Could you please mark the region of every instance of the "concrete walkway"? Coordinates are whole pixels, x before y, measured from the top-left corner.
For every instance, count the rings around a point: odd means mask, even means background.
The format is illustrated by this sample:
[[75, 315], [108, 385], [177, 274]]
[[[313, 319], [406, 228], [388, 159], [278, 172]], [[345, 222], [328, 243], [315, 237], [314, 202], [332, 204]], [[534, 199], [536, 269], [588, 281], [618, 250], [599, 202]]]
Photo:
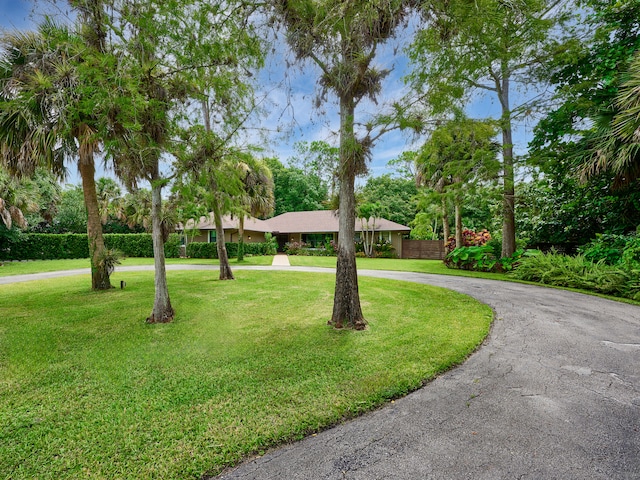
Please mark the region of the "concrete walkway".
[[289, 263], [288, 255], [281, 253], [279, 253], [274, 256], [272, 263], [272, 266], [290, 266], [290, 261]]
[[[490, 280], [400, 272], [360, 270], [359, 275], [437, 285], [468, 294], [493, 307], [496, 318], [486, 343], [462, 365], [442, 375], [421, 389], [374, 412], [249, 461], [220, 476], [220, 480], [241, 479], [403, 479], [546, 479], [623, 480], [640, 479], [640, 307], [561, 290]], [[335, 272], [324, 268], [251, 266], [241, 269]], [[170, 265], [169, 270], [186, 269], [215, 270], [218, 266]], [[117, 271], [154, 269], [150, 267], [119, 267]], [[36, 278], [55, 274], [37, 274]]]

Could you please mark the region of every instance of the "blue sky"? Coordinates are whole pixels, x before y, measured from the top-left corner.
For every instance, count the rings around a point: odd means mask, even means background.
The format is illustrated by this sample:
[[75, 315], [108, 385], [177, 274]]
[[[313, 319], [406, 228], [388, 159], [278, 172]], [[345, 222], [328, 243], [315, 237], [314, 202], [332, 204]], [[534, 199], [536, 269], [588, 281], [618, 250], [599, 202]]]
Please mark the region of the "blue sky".
[[[299, 140], [323, 140], [337, 146], [338, 119], [335, 104], [330, 103], [320, 111], [312, 107], [316, 89], [317, 70], [310, 63], [289, 70], [289, 75], [285, 80], [282, 57], [274, 57], [267, 64], [268, 71], [262, 72], [259, 77], [263, 87], [262, 93], [269, 99], [265, 104], [269, 114], [256, 125], [257, 129], [248, 133], [248, 141], [260, 145], [264, 150], [264, 155], [278, 157], [284, 164], [294, 153], [293, 144]], [[381, 49], [376, 61], [380, 68], [393, 68], [393, 72], [387, 79], [378, 105], [368, 102], [363, 102], [356, 114], [365, 122], [368, 114], [379, 112], [386, 101], [400, 98], [404, 88], [402, 77], [406, 72], [407, 65], [406, 58], [393, 52], [395, 46], [400, 53], [409, 40], [406, 36], [396, 41], [395, 45]], [[64, 14], [64, 3], [59, 1], [57, 8], [41, 1], [36, 4], [31, 0], [0, 0], [0, 27], [6, 29], [22, 29], [32, 27], [45, 12], [55, 10], [59, 14]], [[371, 176], [394, 172], [387, 166], [387, 162], [396, 158], [405, 150], [415, 148], [424, 140], [395, 130], [382, 137], [374, 148], [370, 171]], [[468, 108], [469, 115], [475, 117], [499, 116], [499, 107], [495, 99], [478, 96]], [[524, 153], [534, 125], [525, 123], [517, 124], [514, 136], [516, 153]], [[70, 183], [78, 183], [78, 177], [75, 171], [70, 171]], [[262, 130], [263, 135], [258, 135], [257, 130]]]

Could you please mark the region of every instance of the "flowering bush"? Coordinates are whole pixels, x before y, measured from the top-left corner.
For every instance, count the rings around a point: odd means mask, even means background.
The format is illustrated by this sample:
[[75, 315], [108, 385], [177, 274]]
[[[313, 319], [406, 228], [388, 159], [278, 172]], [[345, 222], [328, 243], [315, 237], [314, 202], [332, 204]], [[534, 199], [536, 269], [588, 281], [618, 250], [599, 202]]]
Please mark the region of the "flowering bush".
[[374, 244], [375, 257], [380, 258], [393, 258], [395, 253], [395, 248], [391, 243], [387, 241], [379, 242]]
[[[491, 239], [491, 235], [486, 229], [476, 232], [469, 229], [465, 229], [462, 233], [462, 239], [463, 247], [479, 246], [483, 246]], [[455, 235], [451, 235], [447, 241], [445, 247], [447, 252], [451, 252], [457, 247], [455, 237]]]
[[285, 244], [284, 251], [289, 255], [306, 255], [305, 250], [310, 246], [304, 242], [289, 242]]

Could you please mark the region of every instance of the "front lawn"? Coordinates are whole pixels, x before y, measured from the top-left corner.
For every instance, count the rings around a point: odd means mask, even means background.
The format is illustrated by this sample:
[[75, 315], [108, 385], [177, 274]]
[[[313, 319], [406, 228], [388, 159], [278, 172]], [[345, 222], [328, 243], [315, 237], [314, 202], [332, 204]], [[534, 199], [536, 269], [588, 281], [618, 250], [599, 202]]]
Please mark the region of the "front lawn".
[[371, 409], [421, 386], [425, 380], [463, 360], [486, 336], [492, 317], [491, 309], [466, 296], [430, 286], [363, 277], [359, 280], [363, 309], [371, 328], [363, 332], [337, 331], [325, 325], [332, 309], [333, 275], [289, 272], [236, 271], [237, 281], [220, 282], [213, 271], [169, 271], [168, 276], [171, 299], [178, 314], [173, 324], [145, 325], [144, 320], [151, 310], [153, 295], [152, 272], [122, 272], [117, 275], [127, 281], [126, 289], [91, 293], [86, 275], [0, 286], [0, 470], [4, 479], [69, 478], [196, 478], [217, 473], [246, 456], [311, 433]]
[[[44, 272], [90, 268], [90, 263], [88, 258], [84, 259], [44, 260], [10, 262], [0, 262], [0, 276], [4, 276], [30, 274]], [[244, 261], [239, 263], [234, 257], [230, 259], [231, 267], [242, 265], [271, 265], [274, 256], [245, 256]], [[175, 258], [166, 258], [166, 264], [191, 264], [218, 265], [218, 259]], [[154, 258], [143, 258], [129, 257], [122, 260], [121, 265], [125, 266], [130, 265], [154, 265]]]
[[[399, 271], [408, 271], [420, 273], [462, 276], [500, 280], [510, 280], [504, 274], [481, 272], [447, 268], [441, 260], [390, 259], [382, 258], [356, 258], [358, 269], [386, 270]], [[337, 259], [333, 257], [307, 256], [289, 256], [291, 265], [302, 266], [314, 266], [335, 268]]]

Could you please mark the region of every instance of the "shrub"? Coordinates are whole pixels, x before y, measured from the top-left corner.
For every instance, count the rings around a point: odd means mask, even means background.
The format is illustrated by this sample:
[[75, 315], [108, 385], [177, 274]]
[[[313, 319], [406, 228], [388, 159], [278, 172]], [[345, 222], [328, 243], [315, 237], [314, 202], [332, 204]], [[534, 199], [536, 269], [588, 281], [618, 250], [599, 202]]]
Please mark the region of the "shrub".
[[1, 259], [14, 260], [55, 259], [87, 258], [89, 257], [87, 234], [21, 234], [8, 240], [0, 251]]
[[[480, 246], [484, 246], [491, 238], [490, 233], [485, 229], [477, 232], [469, 229], [464, 229], [462, 233], [462, 239], [463, 247]], [[455, 237], [455, 235], [451, 235], [447, 241], [445, 247], [445, 252], [451, 252], [457, 247]]]
[[[187, 245], [186, 250], [187, 257], [195, 258], [218, 259], [216, 242], [211, 243], [203, 242], [192, 242]], [[267, 244], [263, 243], [244, 243], [244, 251], [245, 255], [264, 255], [267, 250]], [[225, 245], [227, 252], [229, 258], [237, 256], [238, 243], [227, 242]]]
[[179, 258], [180, 256], [181, 238], [179, 234], [170, 234], [169, 237], [165, 243], [164, 248], [166, 258]]
[[278, 245], [277, 238], [272, 235], [272, 234], [267, 232], [265, 233], [264, 254], [267, 255], [274, 255], [277, 253]]
[[116, 249], [122, 252], [126, 257], [144, 257], [149, 258], [153, 257], [153, 242], [151, 234], [145, 233], [139, 234], [105, 234], [104, 236], [106, 248]]
[[217, 258], [217, 250], [216, 243], [197, 242], [193, 242], [186, 245], [186, 253], [187, 257], [194, 258], [205, 258], [210, 259]]
[[374, 252], [374, 256], [378, 258], [395, 258], [395, 248], [391, 243], [387, 241], [382, 242], [374, 243], [373, 248]]
[[304, 242], [286, 242], [284, 250], [288, 255], [306, 255], [309, 253], [307, 252], [309, 245]]
[[573, 257], [551, 252], [522, 259], [519, 265], [511, 274], [514, 278], [550, 285], [584, 289], [606, 294], [635, 298], [639, 297], [640, 287], [637, 275], [618, 267], [605, 264], [604, 259], [594, 263], [581, 254]]
[[636, 236], [633, 236], [628, 238], [624, 246], [619, 263], [626, 269], [631, 270], [640, 270], [640, 238]]
[[456, 248], [445, 256], [445, 264], [450, 268], [454, 268], [468, 270], [489, 271], [493, 270], [497, 262], [496, 258], [492, 255], [492, 248], [488, 246], [470, 246], [466, 247]]
[[454, 268], [479, 271], [492, 272], [505, 272], [513, 270], [519, 263], [523, 257], [534, 256], [541, 253], [537, 250], [529, 250], [519, 249], [509, 257], [497, 258], [493, 246], [488, 244], [483, 246], [474, 246], [457, 248], [451, 252], [446, 256], [444, 261], [448, 268]]
[[594, 262], [603, 261], [608, 265], [615, 265], [621, 262], [623, 252], [628, 242], [635, 240], [632, 236], [609, 234], [596, 234], [596, 238], [590, 242], [578, 248], [578, 252], [583, 255], [586, 259]]

